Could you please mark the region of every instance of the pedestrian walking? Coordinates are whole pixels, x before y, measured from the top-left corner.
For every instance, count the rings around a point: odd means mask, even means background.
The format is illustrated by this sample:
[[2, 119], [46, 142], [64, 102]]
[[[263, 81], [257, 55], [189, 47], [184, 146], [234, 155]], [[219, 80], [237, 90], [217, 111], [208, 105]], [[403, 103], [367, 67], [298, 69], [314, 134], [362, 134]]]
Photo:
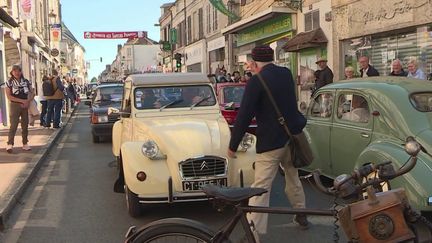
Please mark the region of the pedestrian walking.
[[22, 141], [23, 145], [22, 149], [27, 151], [32, 149], [28, 144], [28, 127], [29, 123], [28, 110], [30, 104], [33, 100], [34, 94], [31, 82], [23, 77], [22, 72], [21, 66], [17, 65], [13, 65], [12, 69], [10, 73], [11, 77], [9, 79], [6, 83], [7, 88], [5, 89], [7, 97], [9, 101], [10, 121], [10, 126], [8, 136], [8, 140], [6, 149], [8, 153], [13, 153], [14, 139], [16, 133], [19, 121], [21, 120], [22, 137]]
[[364, 77], [379, 76], [379, 72], [372, 66], [369, 63], [369, 58], [365, 56], [363, 56], [359, 58], [360, 68], [361, 66], [360, 73], [360, 77]]
[[[47, 116], [48, 102], [44, 93], [42, 92], [44, 94], [40, 95], [41, 110], [40, 119], [40, 126], [41, 126], [45, 127], [47, 124]], [[46, 75], [44, 75], [42, 79], [42, 86], [47, 85], [46, 83], [49, 83], [51, 82], [48, 76]], [[49, 85], [51, 84], [47, 84]]]
[[317, 76], [315, 86], [315, 90], [317, 90], [322, 87], [333, 82], [333, 80], [334, 76], [332, 71], [327, 65], [328, 60], [324, 57], [320, 57], [316, 62], [316, 63], [319, 67], [319, 72], [316, 73]]
[[351, 66], [347, 66], [344, 71], [345, 75], [346, 80], [347, 79], [351, 79], [354, 78], [354, 68]]
[[51, 127], [51, 121], [53, 121], [53, 128], [60, 128], [61, 116], [63, 101], [65, 97], [63, 92], [65, 89], [56, 70], [53, 70], [53, 75], [50, 80], [52, 82], [50, 82], [52, 86], [52, 95], [47, 95], [46, 97], [48, 106], [47, 113], [48, 111], [46, 122], [46, 126], [44, 127]]
[[426, 75], [418, 66], [417, 60], [415, 58], [411, 58], [408, 62], [408, 73], [407, 77], [409, 77], [423, 80], [427, 80], [427, 76]]
[[[265, 188], [268, 192], [260, 196], [254, 197], [249, 200], [249, 205], [254, 206], [269, 206], [270, 192], [272, 187], [272, 183], [281, 163], [285, 170], [285, 192], [293, 208], [305, 208], [305, 196], [303, 188], [298, 176], [298, 170], [293, 167], [289, 145], [289, 138], [277, 118], [275, 110], [270, 100], [257, 75], [253, 75], [247, 84], [236, 120], [227, 152], [229, 157], [235, 158], [235, 153], [253, 117], [256, 116], [257, 128], [256, 132], [257, 136], [256, 150], [257, 154], [255, 165], [255, 179], [251, 187]], [[259, 73], [267, 84], [278, 106], [287, 122], [289, 128], [292, 134], [299, 134], [306, 125], [306, 118], [298, 111], [295, 90], [295, 84], [291, 72], [288, 68], [276, 66], [273, 62], [274, 50], [267, 46], [259, 46], [252, 49], [252, 60], [250, 65], [252, 73]], [[265, 234], [267, 230], [268, 214], [252, 213], [247, 215], [256, 238], [258, 234]], [[294, 218], [295, 223], [304, 228], [308, 227], [309, 223], [305, 214], [297, 214]]]
[[72, 109], [74, 108], [77, 94], [74, 86], [71, 80], [67, 80], [67, 103], [70, 104], [70, 108]]
[[405, 77], [409, 74], [403, 70], [401, 61], [399, 59], [395, 59], [392, 63], [392, 73], [391, 71], [390, 76], [400, 76]]

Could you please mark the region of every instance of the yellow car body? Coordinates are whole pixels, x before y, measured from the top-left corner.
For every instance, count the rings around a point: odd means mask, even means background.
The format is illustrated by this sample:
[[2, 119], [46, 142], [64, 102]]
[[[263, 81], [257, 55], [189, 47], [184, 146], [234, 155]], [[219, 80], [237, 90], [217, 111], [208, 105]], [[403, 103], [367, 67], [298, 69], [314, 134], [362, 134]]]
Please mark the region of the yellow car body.
[[[252, 184], [254, 178], [253, 163], [255, 159], [255, 144], [251, 144], [247, 149], [241, 148], [235, 159], [227, 158], [227, 151], [230, 138], [230, 131], [227, 123], [221, 113], [215, 97], [213, 87], [205, 75], [201, 74], [141, 74], [129, 76], [125, 82], [121, 113], [122, 119], [116, 122], [113, 128], [113, 154], [118, 158], [120, 169], [119, 178], [123, 176], [123, 181], [127, 199], [129, 212], [132, 216], [138, 216], [141, 212], [142, 204], [184, 202], [191, 201], [208, 200], [200, 188], [206, 184], [219, 184], [225, 186], [247, 186]], [[137, 94], [143, 95], [141, 91], [148, 87], [159, 92], [173, 86], [177, 90], [183, 91], [192, 86], [200, 87], [210, 91], [207, 95], [212, 96], [208, 105], [191, 107], [188, 105], [173, 107], [142, 109], [143, 105], [137, 102]], [[157, 148], [157, 155], [153, 157], [146, 155], [143, 149], [149, 144], [152, 149]], [[163, 96], [159, 94], [158, 102]]]

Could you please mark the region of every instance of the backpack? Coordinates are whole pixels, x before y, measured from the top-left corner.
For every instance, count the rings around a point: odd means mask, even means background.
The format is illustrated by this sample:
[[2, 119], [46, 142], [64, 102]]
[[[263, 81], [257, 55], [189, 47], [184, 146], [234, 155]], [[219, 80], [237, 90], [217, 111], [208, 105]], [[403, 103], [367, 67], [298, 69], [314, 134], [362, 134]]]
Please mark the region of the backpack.
[[48, 80], [44, 80], [43, 84], [42, 85], [43, 95], [46, 96], [53, 96], [56, 90], [54, 90], [54, 86], [51, 80], [49, 78]]

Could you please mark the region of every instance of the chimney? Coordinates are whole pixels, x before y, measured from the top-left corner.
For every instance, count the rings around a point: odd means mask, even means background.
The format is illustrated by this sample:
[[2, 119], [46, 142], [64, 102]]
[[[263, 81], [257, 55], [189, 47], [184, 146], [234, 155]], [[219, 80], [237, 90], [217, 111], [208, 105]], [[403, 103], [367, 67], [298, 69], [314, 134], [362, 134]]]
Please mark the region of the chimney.
[[117, 52], [119, 53], [121, 51], [122, 47], [121, 43], [120, 45], [119, 43], [117, 46]]

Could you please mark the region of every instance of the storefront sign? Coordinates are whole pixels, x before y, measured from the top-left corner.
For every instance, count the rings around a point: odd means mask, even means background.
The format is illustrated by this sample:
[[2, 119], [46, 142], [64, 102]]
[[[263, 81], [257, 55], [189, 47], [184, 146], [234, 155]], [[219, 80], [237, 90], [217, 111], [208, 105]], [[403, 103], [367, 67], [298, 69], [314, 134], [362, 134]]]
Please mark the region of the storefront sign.
[[141, 38], [145, 36], [144, 31], [136, 31], [132, 32], [84, 32], [84, 39], [115, 39], [134, 38]]
[[203, 62], [204, 58], [204, 50], [205, 50], [203, 41], [186, 48], [185, 53], [186, 51], [186, 65], [190, 65]]
[[249, 43], [268, 38], [286, 32], [292, 31], [292, 24], [291, 15], [283, 15], [276, 17], [264, 22], [259, 23], [239, 33], [237, 41], [237, 46], [241, 46]]
[[350, 36], [354, 36], [363, 32], [376, 29], [384, 29], [390, 26], [405, 25], [418, 19], [417, 16], [422, 16], [421, 12], [428, 13], [428, 11], [432, 10], [432, 0], [390, 0], [375, 2], [363, 0], [365, 1], [359, 1], [350, 5], [349, 6], [347, 14], [348, 18], [348, 26], [350, 26]]
[[223, 36], [221, 37], [220, 37], [208, 42], [207, 46], [207, 50], [208, 52], [221, 48], [225, 47], [225, 37]]

